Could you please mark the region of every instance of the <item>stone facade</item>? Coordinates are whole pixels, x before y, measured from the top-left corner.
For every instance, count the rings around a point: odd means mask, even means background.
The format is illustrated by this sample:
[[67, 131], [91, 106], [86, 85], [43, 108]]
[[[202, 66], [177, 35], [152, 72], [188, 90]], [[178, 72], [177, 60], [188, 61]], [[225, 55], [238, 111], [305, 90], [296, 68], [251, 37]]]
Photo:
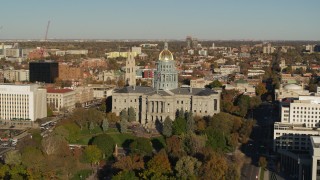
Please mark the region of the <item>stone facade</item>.
[[60, 111], [63, 109], [70, 111], [74, 109], [75, 108], [76, 98], [76, 92], [70, 89], [56, 89], [48, 88], [47, 91], [47, 103], [53, 111]]
[[164, 50], [160, 53], [158, 62], [157, 63], [157, 69], [155, 73], [153, 87], [129, 86], [114, 91], [112, 97], [112, 112], [116, 113], [116, 115], [120, 115], [120, 113], [123, 109], [134, 108], [136, 112], [136, 121], [148, 127], [154, 128], [156, 121], [163, 122], [168, 115], [174, 121], [177, 110], [183, 109], [184, 111], [193, 112], [194, 115], [204, 116], [213, 115], [220, 112], [220, 93], [211, 89], [201, 88], [179, 88], [178, 85], [177, 71], [175, 68], [175, 62], [171, 53], [168, 49], [166, 45]]
[[125, 87], [125, 88], [117, 90], [113, 93], [112, 104], [112, 111], [119, 115], [122, 110], [132, 107], [136, 110], [136, 121], [141, 123], [152, 127], [157, 120], [163, 122], [168, 115], [171, 119], [175, 119], [176, 111], [182, 109], [189, 112], [191, 111], [195, 115], [204, 116], [213, 115], [220, 112], [220, 93], [210, 89], [200, 88], [177, 88], [169, 91], [159, 90], [149, 87], [144, 87], [138, 86], [136, 87], [130, 86]]
[[135, 72], [136, 70], [135, 65], [135, 61], [134, 57], [132, 53], [128, 52], [128, 58], [127, 56], [125, 71], [126, 71], [125, 76], [125, 81], [127, 85], [131, 86], [135, 86], [136, 84], [136, 76]]

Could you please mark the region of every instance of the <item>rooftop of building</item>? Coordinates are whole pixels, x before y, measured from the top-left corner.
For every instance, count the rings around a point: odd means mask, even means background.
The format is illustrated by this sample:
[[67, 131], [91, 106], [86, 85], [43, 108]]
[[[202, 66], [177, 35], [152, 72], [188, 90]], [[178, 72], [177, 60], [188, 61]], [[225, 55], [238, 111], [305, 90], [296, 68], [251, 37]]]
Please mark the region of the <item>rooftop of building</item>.
[[305, 125], [303, 124], [284, 123], [280, 122], [275, 122], [274, 125], [274, 129], [277, 130], [284, 130], [301, 131], [311, 131], [319, 134], [320, 136], [320, 130], [319, 128], [315, 128], [305, 127]]
[[218, 92], [214, 90], [207, 88], [178, 88], [171, 90], [157, 90], [151, 87], [141, 86], [126, 86], [126, 87], [119, 89], [115, 90], [116, 93], [133, 93], [146, 94], [150, 95], [157, 94], [164, 96], [179, 95], [188, 95], [203, 96], [207, 96], [213, 94], [218, 94]]
[[302, 86], [301, 86], [294, 84], [288, 84], [283, 87], [283, 88], [287, 90], [302, 90]]
[[32, 63], [59, 63], [54, 61], [54, 60], [40, 60], [36, 61], [29, 62]]
[[311, 136], [310, 139], [314, 148], [320, 148], [320, 137], [318, 136]]
[[249, 83], [247, 81], [243, 79], [238, 79], [240, 80], [235, 81], [235, 83], [240, 84], [244, 84]]
[[74, 91], [71, 89], [61, 89], [51, 88], [47, 88], [47, 93], [66, 93]]

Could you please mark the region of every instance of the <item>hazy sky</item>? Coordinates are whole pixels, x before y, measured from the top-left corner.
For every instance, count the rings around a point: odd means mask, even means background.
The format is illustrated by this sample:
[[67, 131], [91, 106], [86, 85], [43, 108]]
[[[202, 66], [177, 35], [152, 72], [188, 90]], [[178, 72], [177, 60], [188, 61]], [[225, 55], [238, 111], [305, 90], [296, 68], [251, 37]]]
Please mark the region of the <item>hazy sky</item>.
[[128, 0], [8, 0], [1, 2], [0, 27], [4, 26], [0, 31], [0, 39], [43, 39], [48, 20], [52, 21], [47, 38], [90, 39], [183, 39], [189, 34], [200, 39], [227, 40], [233, 39], [306, 40], [320, 40], [320, 8], [320, 0], [218, 0]]

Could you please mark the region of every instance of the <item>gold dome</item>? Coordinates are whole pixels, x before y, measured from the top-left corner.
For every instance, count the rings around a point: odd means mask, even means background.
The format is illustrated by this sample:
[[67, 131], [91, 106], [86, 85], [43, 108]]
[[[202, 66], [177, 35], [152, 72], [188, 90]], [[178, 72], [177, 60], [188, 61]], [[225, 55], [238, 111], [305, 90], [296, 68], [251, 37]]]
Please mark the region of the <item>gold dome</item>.
[[159, 54], [159, 60], [165, 61], [174, 60], [174, 59], [172, 54], [169, 50], [165, 49]]

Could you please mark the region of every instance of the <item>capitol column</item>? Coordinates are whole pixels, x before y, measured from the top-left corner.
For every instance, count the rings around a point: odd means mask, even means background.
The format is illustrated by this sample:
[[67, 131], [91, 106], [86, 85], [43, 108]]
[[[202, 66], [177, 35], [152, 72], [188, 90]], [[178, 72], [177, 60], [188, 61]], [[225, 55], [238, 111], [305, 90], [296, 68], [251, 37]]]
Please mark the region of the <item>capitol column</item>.
[[142, 118], [141, 116], [141, 124], [144, 124], [142, 125], [146, 124], [146, 120], [148, 117], [148, 113], [149, 115], [150, 111], [148, 111], [149, 104], [147, 96], [146, 97], [142, 97], [142, 102], [141, 100], [142, 105], [142, 109], [141, 114]]

